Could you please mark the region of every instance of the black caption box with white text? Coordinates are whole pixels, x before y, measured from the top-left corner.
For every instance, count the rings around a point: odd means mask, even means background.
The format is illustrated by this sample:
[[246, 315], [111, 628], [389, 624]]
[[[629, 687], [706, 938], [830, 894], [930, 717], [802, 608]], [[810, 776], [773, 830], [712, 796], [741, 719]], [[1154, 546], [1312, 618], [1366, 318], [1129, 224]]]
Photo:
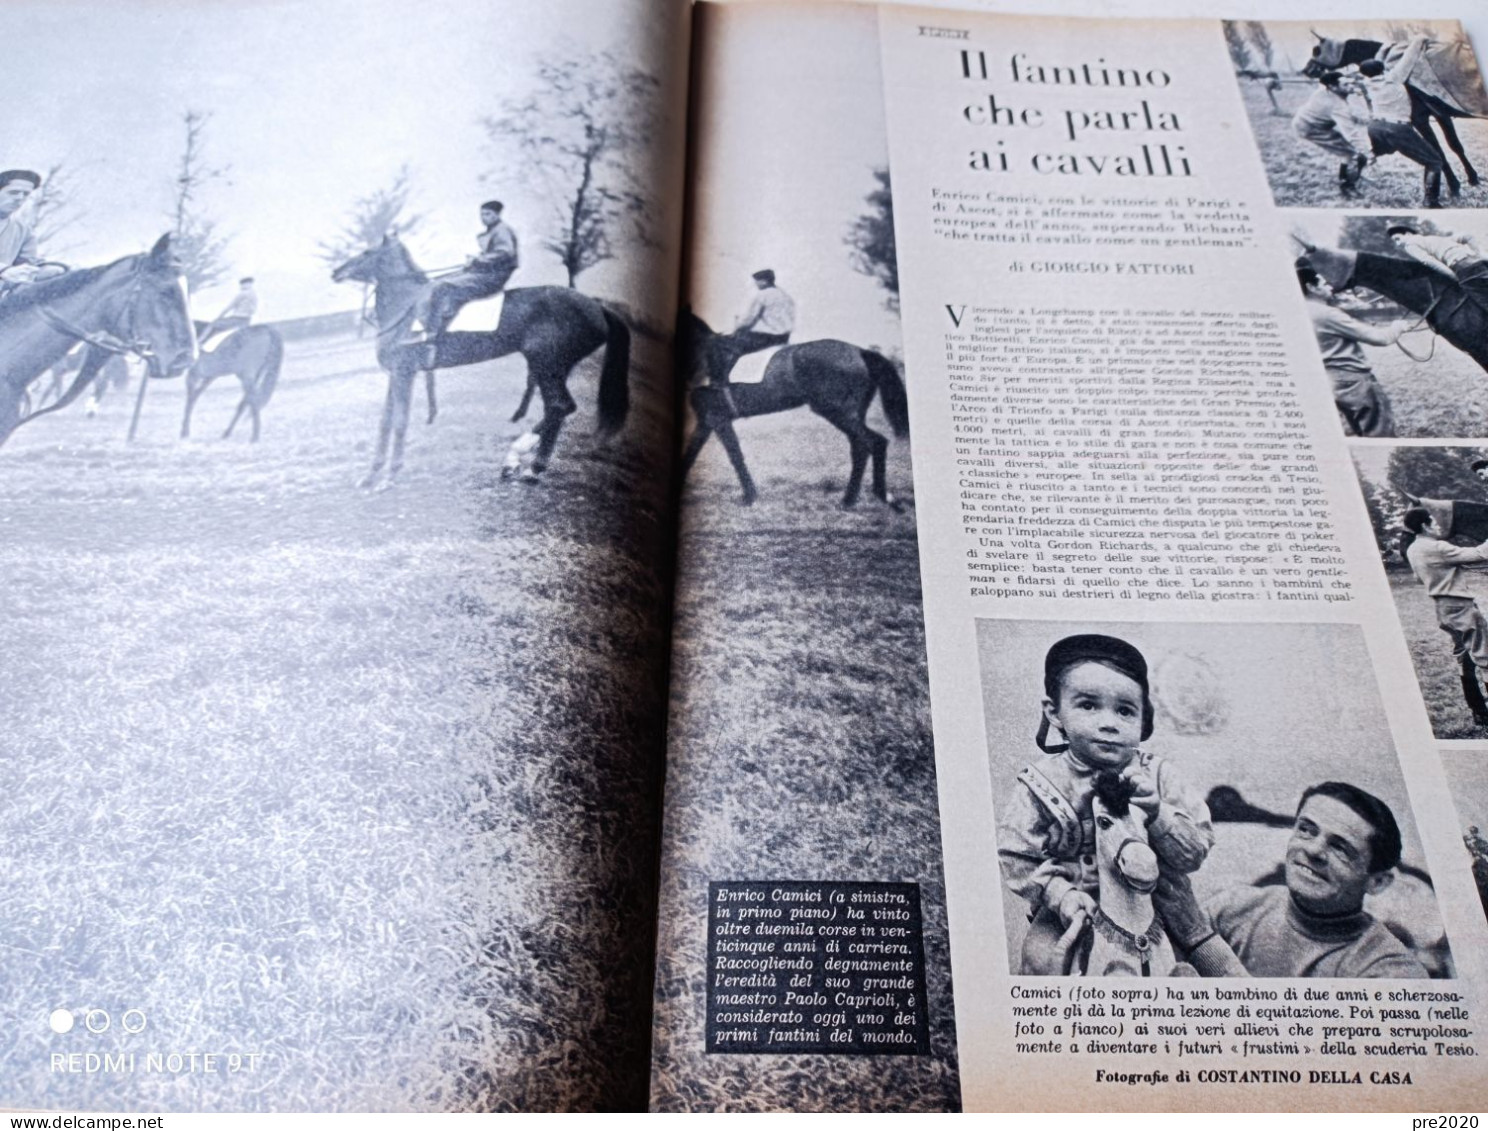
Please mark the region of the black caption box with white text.
[[777, 881], [724, 881], [709, 885], [707, 1050], [711, 1053], [810, 1053], [926, 1055], [930, 1052], [919, 885], [911, 883]]

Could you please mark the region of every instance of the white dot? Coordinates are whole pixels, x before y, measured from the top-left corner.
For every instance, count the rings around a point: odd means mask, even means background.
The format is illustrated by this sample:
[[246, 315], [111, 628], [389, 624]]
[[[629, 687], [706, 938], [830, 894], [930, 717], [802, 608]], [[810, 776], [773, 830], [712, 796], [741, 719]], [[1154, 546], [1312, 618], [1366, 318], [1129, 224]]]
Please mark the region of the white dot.
[[68, 1033], [73, 1027], [75, 1022], [74, 1014], [66, 1009], [56, 1009], [50, 1015], [49, 1021], [51, 1029], [58, 1034]]

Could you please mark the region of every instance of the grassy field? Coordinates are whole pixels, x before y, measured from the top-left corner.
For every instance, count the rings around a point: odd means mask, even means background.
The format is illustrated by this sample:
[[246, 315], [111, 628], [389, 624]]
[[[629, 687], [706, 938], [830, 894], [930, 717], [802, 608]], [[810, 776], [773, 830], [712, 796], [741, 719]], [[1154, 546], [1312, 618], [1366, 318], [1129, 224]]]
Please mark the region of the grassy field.
[[[1395, 347], [1381, 348], [1365, 347], [1368, 360], [1392, 404], [1397, 437], [1446, 437], [1455, 438], [1488, 436], [1488, 373], [1471, 358], [1440, 338], [1425, 332], [1408, 334], [1404, 344], [1419, 357], [1430, 351], [1430, 360], [1419, 363]], [[1412, 317], [1407, 311], [1399, 316]]]
[[1418, 683], [1435, 736], [1439, 739], [1481, 739], [1486, 736], [1474, 723], [1462, 696], [1459, 668], [1454, 658], [1450, 639], [1437, 625], [1432, 602], [1414, 576], [1406, 570], [1392, 569], [1387, 574], [1397, 610], [1415, 668]]
[[[1245, 106], [1278, 207], [1377, 208], [1415, 209], [1422, 207], [1422, 167], [1399, 154], [1385, 155], [1365, 170], [1356, 195], [1344, 198], [1338, 187], [1338, 158], [1301, 139], [1292, 129], [1291, 118], [1315, 88], [1314, 84], [1288, 83], [1275, 95], [1283, 113], [1274, 113], [1263, 84], [1238, 78]], [[1488, 173], [1488, 120], [1458, 119], [1455, 126], [1470, 160], [1481, 173]], [[1443, 181], [1442, 202], [1447, 207], [1479, 208], [1488, 206], [1488, 183], [1469, 187], [1455, 155], [1448, 152], [1448, 162], [1462, 181], [1461, 197], [1452, 200]], [[1355, 143], [1368, 149], [1361, 130]]]
[[[654, 774], [664, 699], [666, 469], [671, 436], [659, 345], [637, 337], [631, 420], [619, 439], [603, 449], [592, 439], [597, 360], [585, 361], [572, 383], [579, 404], [542, 486], [497, 482], [525, 372], [519, 359], [441, 375], [441, 420], [412, 426], [404, 481], [383, 495], [353, 489], [369, 462], [384, 386], [366, 341], [290, 346], [285, 374], [264, 419], [264, 441], [175, 440], [184, 396], [179, 382], [152, 385], [138, 443], [124, 443], [132, 396], [112, 396], [95, 419], [75, 408], [22, 428], [0, 452], [0, 723], [6, 867], [0, 885], [0, 1103], [80, 1109], [479, 1109], [628, 1106], [643, 1102], [654, 890]], [[147, 1073], [146, 1053], [263, 1053], [255, 1073]], [[50, 1068], [53, 1053], [137, 1053], [134, 1073], [66, 1074]], [[196, 435], [220, 435], [237, 397], [224, 379], [196, 407]], [[81, 1023], [84, 1009], [109, 1010], [112, 1030], [94, 1036]], [[57, 1036], [47, 1023], [54, 1008], [77, 1012], [76, 1028]], [[118, 1021], [125, 1009], [143, 1010], [147, 1030], [127, 1036]]]
[[[889, 489], [912, 504], [901, 514], [867, 498], [852, 512], [837, 505], [848, 474], [847, 442], [836, 430], [803, 410], [739, 422], [738, 433], [761, 493], [753, 508], [739, 506], [737, 483], [721, 449], [709, 443], [685, 486], [686, 519], [680, 552], [667, 796], [667, 838], [660, 932], [652, 1101], [663, 1109], [936, 1110], [959, 1106], [921, 600], [908, 445], [896, 440], [890, 447]], [[915, 881], [923, 887], [932, 1057], [706, 1055], [704, 1049], [706, 897], [709, 880], [788, 879]], [[869, 424], [890, 435], [876, 408]]]

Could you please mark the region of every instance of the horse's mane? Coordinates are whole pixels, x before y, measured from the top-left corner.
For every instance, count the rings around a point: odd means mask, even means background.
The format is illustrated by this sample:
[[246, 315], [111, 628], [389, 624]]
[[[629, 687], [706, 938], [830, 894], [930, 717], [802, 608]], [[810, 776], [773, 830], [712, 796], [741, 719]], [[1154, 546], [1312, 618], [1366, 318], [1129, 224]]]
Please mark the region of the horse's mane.
[[1138, 788], [1134, 781], [1112, 771], [1102, 771], [1095, 776], [1093, 784], [1095, 796], [1100, 800], [1108, 812], [1119, 818], [1123, 818], [1128, 814], [1131, 800]]
[[4, 300], [3, 309], [8, 310], [28, 309], [42, 302], [68, 298], [96, 281], [112, 269], [139, 256], [130, 256], [102, 266], [74, 269], [54, 278], [20, 287], [12, 291]]
[[424, 285], [429, 281], [425, 272], [416, 264], [406, 246], [398, 237], [394, 236], [389, 239], [390, 244], [395, 250], [407, 274], [414, 277], [416, 282]]

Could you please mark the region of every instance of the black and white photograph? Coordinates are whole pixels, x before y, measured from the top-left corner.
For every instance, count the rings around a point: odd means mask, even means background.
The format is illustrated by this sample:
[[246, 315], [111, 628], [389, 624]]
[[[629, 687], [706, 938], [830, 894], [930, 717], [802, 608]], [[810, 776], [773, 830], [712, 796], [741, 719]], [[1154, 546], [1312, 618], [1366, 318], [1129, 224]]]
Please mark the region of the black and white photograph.
[[1379, 552], [1435, 736], [1440, 739], [1484, 739], [1488, 737], [1488, 627], [1481, 601], [1488, 593], [1488, 446], [1455, 448], [1420, 446], [1354, 446], [1352, 454]]
[[0, 888], [0, 1105], [75, 1110], [494, 1110], [644, 1107], [671, 541], [667, 517], [674, 438], [670, 356], [686, 55], [681, 7], [453, 0], [415, 12], [378, 0], [174, 6], [124, 0], [104, 7], [20, 2], [0, 12], [10, 91], [0, 152], [0, 727], [5, 749], [0, 825], [8, 864]]
[[1297, 978], [1451, 978], [1452, 957], [1362, 632], [1356, 626], [1293, 624], [1088, 624], [1048, 621], [977, 621], [999, 859], [987, 878], [1001, 886], [1011, 974]]
[[1488, 214], [1456, 211], [1391, 214], [1292, 212], [1285, 217], [1290, 230], [1288, 249], [1345, 436], [1353, 438], [1432, 438], [1488, 436]]
[[1347, 22], [1229, 21], [1224, 24], [1225, 40], [1247, 115], [1278, 207], [1374, 209], [1488, 207], [1488, 186], [1482, 182], [1488, 161], [1488, 97], [1472, 45], [1456, 21], [1405, 20]]
[[[696, 48], [708, 80], [695, 90], [695, 190], [688, 303], [679, 339], [689, 399], [684, 453], [653, 1059], [653, 1106], [662, 1110], [935, 1110], [960, 1106], [915, 512], [900, 344], [891, 188], [880, 81], [877, 17], [872, 8], [717, 7], [700, 10]], [[708, 1055], [704, 1032], [708, 884], [715, 881], [790, 879], [917, 883], [924, 917], [930, 1056]], [[709, 52], [726, 34], [729, 51]]]
[[1488, 916], [1488, 758], [1484, 758], [1481, 752], [1459, 748], [1442, 748], [1441, 758], [1452, 800], [1460, 822], [1462, 839], [1472, 876], [1485, 916]]

